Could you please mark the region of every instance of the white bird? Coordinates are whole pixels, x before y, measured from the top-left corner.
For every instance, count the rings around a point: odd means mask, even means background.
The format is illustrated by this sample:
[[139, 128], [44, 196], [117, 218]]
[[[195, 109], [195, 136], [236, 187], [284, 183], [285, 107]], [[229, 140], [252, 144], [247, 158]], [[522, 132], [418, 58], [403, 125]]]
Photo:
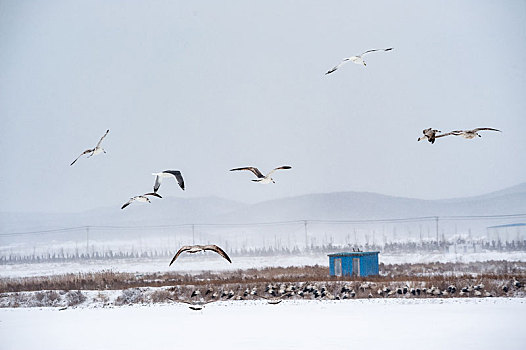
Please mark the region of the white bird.
[[346, 58], [344, 58], [342, 62], [325, 73], [326, 75], [332, 73], [338, 69], [344, 64], [349, 61], [350, 61], [356, 64], [362, 64], [366, 67], [366, 63], [363, 59], [363, 56], [369, 53], [375, 52], [378, 51], [389, 51], [394, 49], [392, 48], [388, 48], [384, 49], [376, 49], [368, 50], [359, 55]]
[[157, 192], [161, 184], [162, 178], [175, 177], [179, 185], [184, 192], [185, 188], [185, 187], [183, 178], [181, 172], [177, 170], [165, 170], [165, 171], [158, 173], [153, 173], [151, 174], [157, 177], [155, 177], [154, 190], [155, 194]]
[[135, 196], [133, 197], [120, 208], [123, 209], [130, 205], [131, 203], [135, 201], [140, 202], [146, 202], [151, 203], [150, 199], [146, 196], [154, 196], [160, 198], [162, 198], [159, 194], [155, 193], [146, 193], [146, 194]]
[[272, 179], [271, 175], [277, 170], [287, 169], [291, 169], [291, 166], [281, 166], [276, 168], [271, 171], [266, 175], [263, 175], [257, 168], [253, 167], [249, 167], [235, 168], [229, 170], [231, 171], [248, 170], [255, 174], [258, 178], [251, 181], [258, 182], [264, 184], [269, 184], [270, 182], [275, 183], [274, 179]]
[[231, 263], [231, 259], [229, 257], [219, 246], [215, 245], [195, 245], [191, 246], [185, 246], [181, 247], [172, 259], [169, 265], [170, 266], [178, 257], [182, 252], [195, 253], [202, 251], [209, 250], [216, 252], [224, 258]]
[[477, 129], [467, 130], [455, 130], [445, 134], [440, 135], [440, 137], [449, 135], [460, 136], [466, 139], [472, 139], [476, 137], [480, 137], [482, 136], [477, 133], [480, 131], [486, 130], [493, 131], [501, 132], [502, 131], [497, 129], [491, 128], [475, 128]]
[[103, 140], [109, 132], [109, 129], [108, 129], [105, 134], [101, 137], [99, 141], [96, 145], [95, 148], [86, 150], [77, 157], [70, 165], [70, 166], [74, 164], [82, 155], [90, 153], [87, 158], [88, 158], [94, 155], [100, 154], [102, 152], [106, 153], [106, 152], [101, 146], [101, 144]]

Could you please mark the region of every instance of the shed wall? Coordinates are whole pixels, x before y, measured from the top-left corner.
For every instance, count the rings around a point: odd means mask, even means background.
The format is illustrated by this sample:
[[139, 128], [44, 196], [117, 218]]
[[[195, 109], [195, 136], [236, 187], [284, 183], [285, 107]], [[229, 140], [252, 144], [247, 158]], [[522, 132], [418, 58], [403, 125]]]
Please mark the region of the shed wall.
[[342, 276], [351, 276], [353, 272], [352, 263], [354, 258], [360, 259], [360, 276], [379, 275], [379, 263], [378, 254], [370, 254], [372, 255], [356, 256], [329, 256], [329, 268], [331, 276], [335, 276], [335, 259], [341, 259], [342, 264]]

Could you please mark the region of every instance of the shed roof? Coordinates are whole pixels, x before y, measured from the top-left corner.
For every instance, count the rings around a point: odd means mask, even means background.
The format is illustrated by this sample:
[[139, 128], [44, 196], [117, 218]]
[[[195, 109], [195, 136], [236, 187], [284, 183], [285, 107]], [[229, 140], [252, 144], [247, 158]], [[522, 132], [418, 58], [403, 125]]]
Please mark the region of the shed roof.
[[375, 251], [373, 252], [344, 252], [338, 253], [328, 254], [329, 257], [345, 257], [347, 256], [352, 257], [356, 257], [374, 255], [378, 255], [379, 253], [379, 251]]

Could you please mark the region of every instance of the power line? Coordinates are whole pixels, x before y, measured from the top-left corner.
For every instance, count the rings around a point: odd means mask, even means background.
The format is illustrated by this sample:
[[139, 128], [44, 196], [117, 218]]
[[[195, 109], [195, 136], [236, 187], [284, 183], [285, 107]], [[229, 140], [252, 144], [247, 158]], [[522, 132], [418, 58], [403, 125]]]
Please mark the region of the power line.
[[54, 229], [20, 232], [0, 233], [0, 237], [24, 235], [35, 235], [64, 232], [94, 230], [139, 230], [169, 228], [182, 228], [186, 227], [190, 228], [201, 227], [222, 227], [271, 226], [301, 224], [306, 226], [307, 223], [314, 224], [362, 224], [385, 223], [403, 223], [427, 221], [448, 220], [470, 220], [495, 219], [526, 218], [526, 214], [504, 214], [500, 215], [481, 215], [459, 216], [429, 216], [400, 218], [378, 219], [342, 220], [299, 220], [266, 222], [244, 223], [212, 223], [190, 224], [145, 225], [137, 226], [118, 226], [106, 225], [92, 226], [94, 225]]
[[40, 234], [51, 233], [62, 232], [66, 232], [80, 230], [85, 230], [87, 226], [81, 226], [77, 227], [74, 227], [57, 229], [43, 230], [38, 231], [18, 232], [6, 233], [0, 234], [0, 236], [10, 236], [21, 235]]
[[439, 218], [442, 220], [469, 220], [486, 219], [511, 218], [515, 218], [526, 217], [526, 214], [507, 214], [503, 215], [482, 215], [476, 216], [478, 215], [464, 216], [440, 216]]

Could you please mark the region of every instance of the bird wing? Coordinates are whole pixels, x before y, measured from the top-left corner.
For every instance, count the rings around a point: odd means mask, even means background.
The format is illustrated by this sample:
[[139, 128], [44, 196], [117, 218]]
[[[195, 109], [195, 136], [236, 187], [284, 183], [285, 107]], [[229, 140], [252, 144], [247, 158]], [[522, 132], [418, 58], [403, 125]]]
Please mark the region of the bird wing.
[[285, 297], [289, 297], [291, 296], [291, 292], [288, 292], [284, 294], [279, 296], [271, 297], [267, 297], [263, 295], [258, 295], [258, 297], [273, 301], [280, 301]]
[[245, 170], [251, 171], [253, 173], [259, 178], [263, 178], [265, 177], [257, 168], [253, 167], [243, 167], [241, 168], [236, 168], [230, 169], [230, 171], [234, 171]]
[[166, 170], [162, 172], [164, 173], [168, 173], [173, 175], [176, 179], [178, 183], [182, 190], [186, 189], [185, 188], [184, 181], [181, 172], [177, 170]]
[[154, 196], [160, 198], [161, 198], [163, 197], [155, 192], [151, 192], [153, 193], [147, 193], [142, 195], [145, 196]]
[[233, 262], [231, 260], [224, 250], [222, 250], [219, 246], [215, 245], [206, 245], [201, 248], [204, 250], [211, 250], [217, 253], [231, 263]]
[[268, 302], [270, 304], [277, 304], [281, 303], [282, 299], [269, 299]]
[[392, 46], [391, 48], [381, 49], [374, 49], [368, 50], [362, 53], [360, 56], [362, 56], [366, 54], [378, 51], [388, 51], [393, 50]]
[[71, 166], [83, 155], [94, 151], [94, 149], [88, 149], [86, 150], [79, 155], [70, 165]]
[[452, 131], [447, 133], [436, 135], [435, 134], [435, 138], [438, 138], [446, 136], [453, 135], [457, 136], [463, 132], [461, 131], [455, 130], [457, 131]]
[[154, 192], [158, 192], [157, 191], [159, 188], [161, 184], [161, 177], [158, 175], [156, 175], [155, 179], [154, 188], [153, 186]]
[[278, 167], [270, 171], [267, 175], [267, 177], [269, 176], [277, 170], [287, 169], [291, 169], [293, 167], [289, 166], [281, 166], [279, 167]]
[[200, 306], [204, 304], [204, 303], [192, 301], [190, 300], [177, 300], [177, 302], [179, 302], [187, 304], [194, 306]]
[[195, 311], [199, 311], [203, 309], [203, 305], [199, 305], [195, 304], [196, 305], [190, 305], [189, 308]]
[[170, 266], [177, 258], [182, 252], [189, 250], [193, 247], [190, 246], [185, 246], [181, 247], [172, 259], [169, 265]]
[[500, 132], [502, 131], [497, 129], [491, 128], [475, 128], [477, 129], [473, 129], [472, 132], [476, 132], [484, 130], [496, 131]]
[[109, 132], [109, 128], [106, 132], [101, 138], [98, 142], [96, 146], [97, 149], [101, 144], [103, 140], [107, 135]]
[[130, 205], [134, 200], [134, 198], [130, 198], [130, 200], [124, 204], [121, 208], [122, 209], [123, 209]]
[[180, 300], [176, 300], [179, 302], [185, 303], [195, 307], [201, 307], [201, 309], [204, 305], [215, 302], [214, 300], [204, 300], [196, 301]]
[[440, 133], [441, 131], [436, 129], [428, 128], [423, 130], [423, 134], [428, 136], [433, 134]]
[[325, 73], [325, 75], [332, 73], [338, 69], [344, 64], [348, 61], [349, 61], [349, 58], [346, 58], [341, 61], [343, 62], [341, 62], [336, 66], [335, 66]]

